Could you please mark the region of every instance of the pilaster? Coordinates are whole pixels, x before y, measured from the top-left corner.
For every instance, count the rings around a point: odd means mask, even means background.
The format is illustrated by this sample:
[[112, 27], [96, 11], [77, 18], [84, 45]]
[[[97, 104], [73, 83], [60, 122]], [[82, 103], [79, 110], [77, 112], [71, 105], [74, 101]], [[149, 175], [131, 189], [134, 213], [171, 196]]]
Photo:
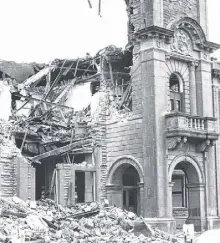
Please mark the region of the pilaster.
[[196, 81], [195, 70], [196, 64], [195, 62], [191, 62], [190, 64], [189, 62], [189, 77], [190, 81], [189, 79], [190, 89], [190, 111], [191, 115], [197, 115], [197, 102], [195, 96], [196, 98]]
[[[220, 141], [219, 138], [216, 142], [215, 147], [215, 159], [216, 171], [215, 169], [216, 177], [216, 184], [217, 208], [217, 213], [219, 217], [220, 215]], [[213, 93], [214, 117], [218, 119], [216, 128], [218, 133], [219, 133], [219, 120], [220, 116], [219, 103], [219, 86], [215, 85], [213, 85]]]
[[[151, 218], [156, 217], [161, 218], [168, 217], [169, 213], [168, 204], [169, 204], [168, 189], [168, 175], [166, 162], [166, 141], [164, 133], [165, 129], [164, 116], [164, 111], [166, 111], [167, 105], [167, 85], [164, 81], [166, 78], [165, 53], [162, 49], [149, 48], [141, 51], [141, 68], [142, 70], [141, 79], [143, 90], [142, 89], [143, 105], [143, 146], [144, 158], [145, 188], [145, 217]], [[141, 46], [147, 46], [146, 44]]]
[[198, 21], [202, 28], [207, 38], [208, 38], [208, 17], [207, 17], [208, 15], [207, 0], [198, 0]]
[[186, 185], [188, 190], [188, 194], [189, 200], [188, 198], [189, 204], [188, 206], [189, 210], [189, 216], [187, 220], [187, 223], [191, 223], [194, 224], [196, 232], [197, 231], [203, 231], [206, 227], [205, 207], [205, 199], [204, 201], [205, 195], [205, 185], [203, 184], [191, 183]]
[[169, 217], [171, 217], [172, 219], [173, 215], [173, 201], [172, 203], [173, 194], [172, 196], [173, 187], [175, 183], [173, 182], [169, 182], [169, 209], [170, 209], [169, 213]]
[[206, 182], [207, 190], [208, 203], [207, 208], [208, 216], [216, 216], [217, 214], [217, 206], [216, 199], [217, 201], [216, 192], [216, 175], [215, 170], [216, 172], [215, 163], [215, 153], [214, 148], [215, 147], [211, 146], [208, 151], [207, 154], [207, 158], [205, 162], [206, 163], [206, 167], [207, 183]]
[[197, 104], [197, 111], [198, 115], [206, 117], [212, 117], [213, 115], [213, 110], [212, 91], [212, 86], [211, 65], [210, 61], [200, 60], [196, 69], [196, 84]]
[[149, 0], [141, 0], [142, 10], [142, 14], [144, 19], [145, 27], [152, 26], [156, 26], [163, 27], [163, 0], [153, 0], [155, 1]]

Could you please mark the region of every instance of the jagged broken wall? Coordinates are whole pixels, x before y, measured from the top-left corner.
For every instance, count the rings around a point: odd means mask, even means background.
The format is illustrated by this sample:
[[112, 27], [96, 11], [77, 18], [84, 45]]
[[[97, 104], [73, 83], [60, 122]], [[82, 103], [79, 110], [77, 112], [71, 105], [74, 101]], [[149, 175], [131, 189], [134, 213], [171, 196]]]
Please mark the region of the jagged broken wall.
[[0, 195], [4, 197], [10, 197], [14, 195], [18, 195], [21, 199], [28, 200], [26, 199], [35, 200], [35, 173], [34, 169], [26, 159], [22, 155], [20, 150], [16, 146], [12, 134], [11, 135], [12, 129], [12, 125], [8, 122], [1, 120], [0, 123]]

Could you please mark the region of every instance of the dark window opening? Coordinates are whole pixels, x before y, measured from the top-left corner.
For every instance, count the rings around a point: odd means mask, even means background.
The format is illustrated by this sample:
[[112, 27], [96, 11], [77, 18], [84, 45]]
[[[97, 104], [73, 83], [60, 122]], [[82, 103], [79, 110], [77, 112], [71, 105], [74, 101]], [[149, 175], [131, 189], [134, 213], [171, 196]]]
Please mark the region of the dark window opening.
[[181, 112], [183, 110], [182, 103], [182, 94], [180, 89], [180, 85], [179, 78], [176, 74], [172, 74], [170, 77], [169, 81], [170, 97], [170, 110], [172, 111]]
[[96, 81], [98, 82], [92, 82], [91, 85], [91, 91], [92, 95], [93, 95], [99, 91], [100, 87], [100, 81]]
[[173, 175], [172, 181], [174, 184], [172, 192], [173, 202], [173, 207], [175, 208], [182, 207], [186, 208], [187, 206], [186, 188], [186, 179], [184, 175], [175, 175], [174, 177]]
[[179, 79], [176, 74], [172, 74], [170, 77], [170, 91], [176, 92], [180, 92], [180, 88]]
[[85, 161], [85, 154], [78, 154], [74, 156], [74, 162], [75, 164], [79, 164]]

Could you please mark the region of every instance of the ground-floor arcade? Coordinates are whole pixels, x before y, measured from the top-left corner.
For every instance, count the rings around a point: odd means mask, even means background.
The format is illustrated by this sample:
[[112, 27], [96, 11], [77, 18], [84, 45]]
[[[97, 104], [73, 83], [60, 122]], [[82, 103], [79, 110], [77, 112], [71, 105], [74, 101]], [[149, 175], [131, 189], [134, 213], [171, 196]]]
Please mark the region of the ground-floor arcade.
[[[194, 224], [196, 230], [200, 231], [205, 229], [206, 225], [205, 204], [205, 182], [204, 175], [201, 169], [198, 164], [194, 159], [189, 156], [179, 156], [174, 159], [169, 168], [169, 192], [170, 206], [170, 210], [172, 210], [172, 215], [174, 210], [178, 211], [178, 209], [181, 211], [187, 210], [186, 217], [182, 217], [182, 224], [186, 223], [190, 223]], [[178, 215], [176, 219], [178, 222]], [[180, 225], [181, 223], [179, 219]]]

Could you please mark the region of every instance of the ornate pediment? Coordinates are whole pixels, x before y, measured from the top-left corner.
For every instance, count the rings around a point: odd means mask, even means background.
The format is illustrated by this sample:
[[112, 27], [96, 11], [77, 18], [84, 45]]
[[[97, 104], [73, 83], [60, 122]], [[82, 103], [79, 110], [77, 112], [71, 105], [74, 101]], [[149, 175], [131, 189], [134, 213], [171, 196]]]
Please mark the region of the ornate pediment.
[[[196, 20], [186, 17], [185, 17], [177, 21], [172, 22], [168, 25], [168, 29], [169, 28], [175, 32], [174, 43], [176, 42], [181, 43], [181, 46], [185, 46], [184, 48], [184, 52], [187, 53], [185, 49], [187, 44], [189, 48], [190, 46], [190, 39], [191, 41], [191, 46], [192, 50], [205, 50], [210, 53], [220, 48], [220, 45], [207, 41], [206, 36], [203, 30]], [[182, 48], [183, 47], [179, 48], [182, 49]]]

